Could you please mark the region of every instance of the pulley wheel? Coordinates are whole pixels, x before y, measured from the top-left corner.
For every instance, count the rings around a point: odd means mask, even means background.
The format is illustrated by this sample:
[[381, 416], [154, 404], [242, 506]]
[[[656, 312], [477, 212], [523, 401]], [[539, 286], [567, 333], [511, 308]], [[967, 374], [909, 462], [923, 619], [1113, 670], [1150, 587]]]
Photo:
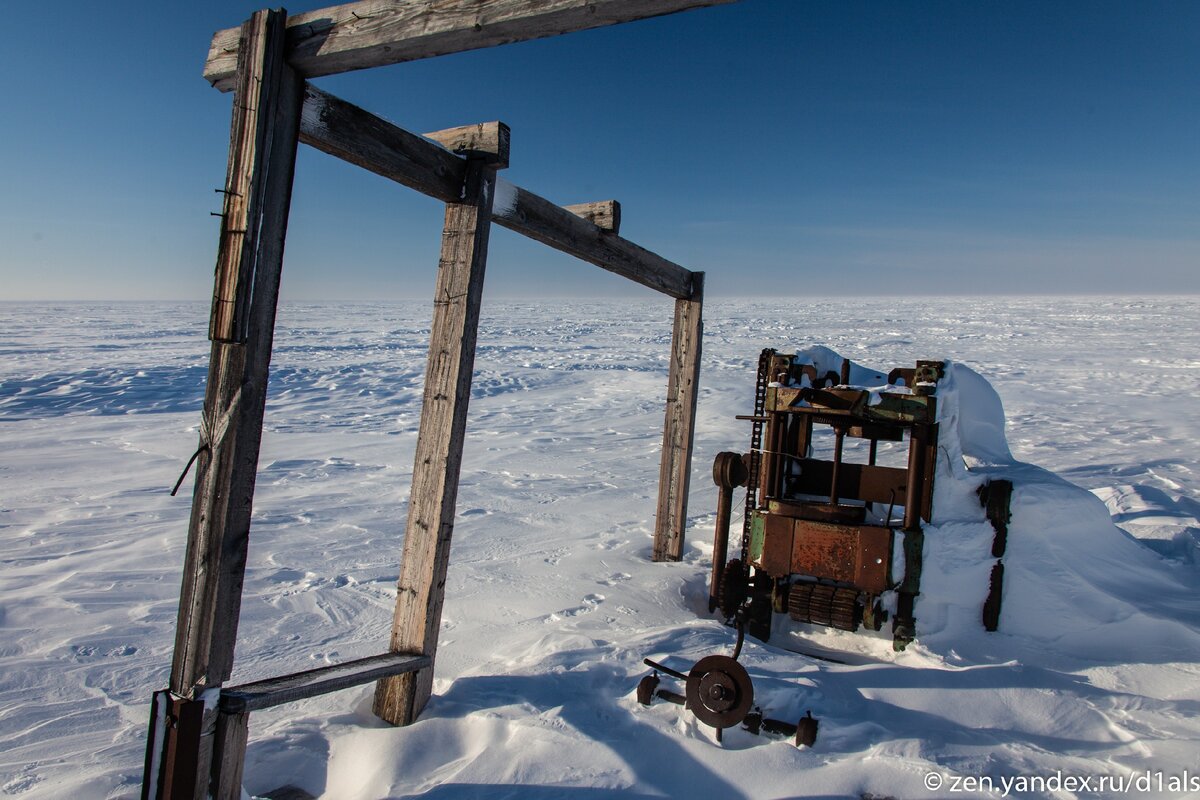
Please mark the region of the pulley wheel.
[[736, 726], [745, 718], [753, 704], [753, 687], [749, 676], [745, 669], [732, 658], [722, 655], [712, 655], [702, 659], [691, 669], [686, 684], [686, 694], [688, 706], [700, 721], [719, 729]]

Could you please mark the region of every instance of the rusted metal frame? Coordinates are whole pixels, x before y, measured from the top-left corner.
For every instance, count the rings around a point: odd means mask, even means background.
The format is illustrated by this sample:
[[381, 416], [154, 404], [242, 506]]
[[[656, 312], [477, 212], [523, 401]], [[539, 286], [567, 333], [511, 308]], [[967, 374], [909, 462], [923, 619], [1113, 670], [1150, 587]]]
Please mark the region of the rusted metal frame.
[[714, 612], [718, 605], [724, 569], [728, 554], [728, 542], [733, 500], [733, 492], [735, 488], [745, 485], [748, 475], [747, 457], [731, 452], [721, 452], [714, 461], [713, 478], [719, 490], [714, 537], [709, 604], [709, 612]]
[[905, 558], [905, 574], [897, 590], [897, 604], [893, 622], [893, 647], [901, 651], [916, 635], [916, 622], [914, 614], [915, 598], [920, 592], [920, 582], [923, 565], [924, 534], [920, 524], [923, 512], [927, 510], [932, 493], [932, 480], [936, 457], [937, 424], [919, 423], [911, 428], [904, 520], [902, 530]]
[[982, 621], [986, 631], [993, 632], [998, 629], [1002, 603], [1004, 566], [1003, 557], [1006, 551], [1008, 530], [1008, 524], [1011, 518], [1011, 500], [1013, 488], [1012, 482], [1007, 480], [993, 480], [983, 485], [979, 490], [980, 500], [985, 509], [986, 517], [994, 529], [994, 536], [991, 553], [996, 560], [992, 567], [989, 580], [989, 590], [982, 609]]
[[[782, 462], [784, 457], [782, 450], [783, 436], [783, 429], [786, 425], [786, 420], [783, 415], [775, 411], [768, 411], [764, 434], [764, 450], [762, 454], [760, 487], [761, 495], [763, 501], [780, 496], [780, 474], [783, 468]], [[767, 391], [773, 392], [774, 388]]]
[[888, 581], [888, 564], [890, 560], [892, 536], [890, 529], [882, 526], [858, 525], [840, 525], [797, 519], [788, 521], [794, 528], [793, 546], [790, 555], [790, 572], [805, 574], [851, 584], [860, 590], [876, 595], [891, 587]]
[[[901, 468], [843, 462], [838, 479], [840, 496], [870, 502], [887, 503], [903, 499], [907, 482], [907, 470]], [[819, 496], [830, 487], [832, 479], [832, 466], [830, 461], [802, 457], [799, 461], [801, 471], [794, 485], [800, 494]]]
[[829, 502], [831, 507], [838, 507], [840, 498], [839, 487], [839, 480], [843, 458], [843, 448], [845, 436], [845, 426], [834, 426], [835, 442], [829, 488]]
[[195, 798], [208, 787], [209, 759], [196, 759], [196, 754], [205, 752], [201, 745], [207, 721], [211, 726], [214, 715], [206, 713], [205, 700], [178, 697], [168, 690], [161, 690], [153, 694], [141, 793], [142, 800], [157, 798]]

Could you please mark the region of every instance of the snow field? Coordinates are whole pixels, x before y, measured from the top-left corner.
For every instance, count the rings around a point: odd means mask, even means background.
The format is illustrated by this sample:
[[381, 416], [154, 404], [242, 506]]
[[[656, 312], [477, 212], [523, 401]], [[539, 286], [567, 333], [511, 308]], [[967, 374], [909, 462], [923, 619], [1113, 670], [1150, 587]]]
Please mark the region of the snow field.
[[[681, 564], [649, 563], [670, 331], [670, 302], [485, 303], [433, 701], [417, 725], [395, 730], [370, 716], [368, 686], [252, 715], [245, 788], [256, 793], [290, 782], [328, 798], [433, 797], [930, 797], [924, 774], [991, 775], [1197, 770], [1200, 706], [1196, 563], [1200, 365], [1195, 298], [922, 300], [709, 301], [686, 553]], [[167, 682], [191, 483], [173, 499], [167, 493], [196, 444], [207, 352], [204, 306], [3, 305], [0, 377], [0, 793], [27, 798], [137, 796], [150, 692]], [[647, 655], [679, 668], [732, 646], [732, 633], [704, 612], [715, 501], [710, 462], [719, 450], [745, 448], [749, 429], [733, 415], [747, 412], [758, 351], [819, 343], [872, 367], [908, 366], [918, 358], [948, 358], [984, 374], [1004, 401], [1010, 449], [1021, 465], [985, 457], [975, 469], [1010, 469], [1018, 486], [1008, 556], [1001, 632], [985, 635], [959, 597], [974, 590], [982, 602], [990, 559], [975, 565], [979, 518], [949, 518], [927, 534], [928, 593], [917, 600], [920, 642], [895, 655], [888, 640], [829, 631], [781, 632], [767, 647], [749, 643], [743, 658], [767, 715], [791, 720], [811, 708], [822, 724], [814, 750], [730, 730], [718, 749], [710, 730], [669, 704], [641, 708], [632, 695]], [[234, 680], [240, 682], [373, 654], [386, 647], [418, 418], [429, 312], [425, 304], [285, 307], [281, 308]], [[839, 652], [840, 664], [800, 657], [783, 647]]]

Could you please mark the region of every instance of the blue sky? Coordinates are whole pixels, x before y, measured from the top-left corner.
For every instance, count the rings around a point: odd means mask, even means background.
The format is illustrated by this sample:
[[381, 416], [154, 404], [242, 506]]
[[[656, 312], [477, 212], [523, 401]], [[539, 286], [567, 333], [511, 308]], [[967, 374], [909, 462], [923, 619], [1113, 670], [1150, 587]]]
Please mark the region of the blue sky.
[[[623, 204], [623, 235], [685, 266], [707, 272], [709, 296], [839, 294], [1196, 293], [1200, 260], [1200, 4], [1189, 2], [744, 2], [549, 39], [320, 79], [318, 85], [416, 132], [499, 118], [513, 127], [513, 157], [505, 178], [562, 204], [614, 198]], [[224, 177], [231, 96], [210, 88], [200, 75], [211, 32], [238, 24], [259, 5], [229, 0], [203, 3], [57, 3], [33, 24], [19, 25], [0, 50], [0, 74], [7, 103], [0, 138], [6, 191], [0, 194], [0, 299], [208, 299], [217, 241], [218, 188]], [[282, 291], [287, 300], [426, 298], [431, 291], [441, 227], [440, 204], [317, 152], [301, 147]], [[647, 291], [496, 227], [493, 231], [487, 293], [491, 296], [647, 296]], [[290, 6], [292, 14], [328, 5]]]

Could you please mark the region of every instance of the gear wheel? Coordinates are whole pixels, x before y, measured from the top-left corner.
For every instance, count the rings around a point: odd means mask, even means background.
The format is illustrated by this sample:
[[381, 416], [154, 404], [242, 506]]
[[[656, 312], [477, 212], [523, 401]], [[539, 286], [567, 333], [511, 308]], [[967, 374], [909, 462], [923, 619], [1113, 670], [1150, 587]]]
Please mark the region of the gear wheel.
[[822, 625], [852, 632], [857, 630], [862, 618], [862, 612], [858, 602], [858, 592], [853, 589], [809, 582], [797, 582], [790, 588], [788, 596], [788, 614], [794, 621]]
[[748, 596], [748, 582], [745, 569], [740, 559], [732, 559], [726, 565], [723, 571], [719, 589], [718, 605], [723, 615], [727, 618], [733, 618]]

